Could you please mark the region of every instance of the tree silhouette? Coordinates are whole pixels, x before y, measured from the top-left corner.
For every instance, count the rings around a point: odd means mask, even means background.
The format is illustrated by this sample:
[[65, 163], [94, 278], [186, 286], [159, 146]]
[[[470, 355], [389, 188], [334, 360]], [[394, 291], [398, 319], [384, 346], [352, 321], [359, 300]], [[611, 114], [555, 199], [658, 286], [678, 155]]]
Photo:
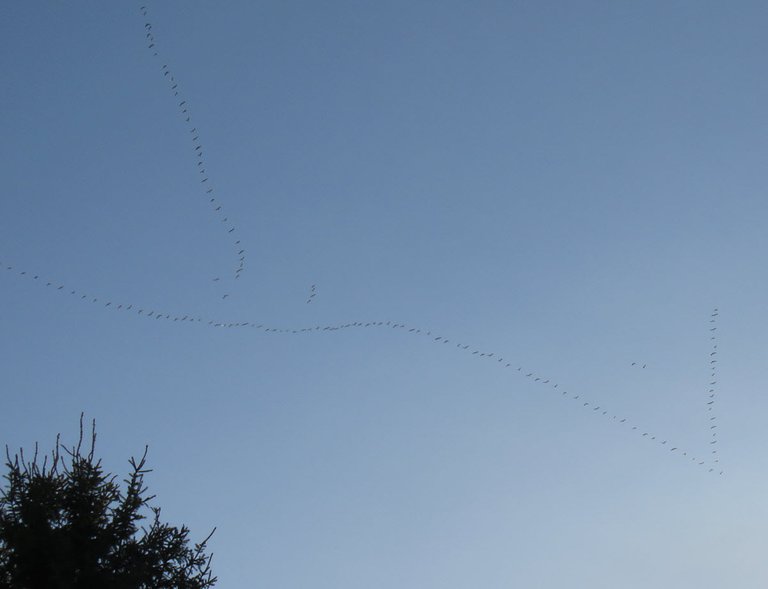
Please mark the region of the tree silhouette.
[[[125, 490], [116, 482], [117, 476], [102, 472], [101, 460], [94, 461], [96, 436], [95, 421], [92, 426], [90, 449], [86, 455], [81, 452], [83, 440], [83, 420], [81, 415], [79, 444], [70, 448], [63, 446], [58, 435], [54, 450], [39, 463], [37, 444], [31, 462], [25, 459], [23, 450], [12, 458], [6, 446], [7, 485], [0, 492], [0, 589], [201, 589], [211, 587], [217, 582], [210, 569], [211, 557], [205, 554], [206, 546], [213, 532], [200, 543], [189, 546], [189, 529], [173, 527], [160, 521], [160, 508], [148, 504], [155, 496], [147, 496], [143, 476], [151, 471], [145, 467], [148, 447], [140, 460], [130, 459], [131, 472], [124, 480]], [[149, 525], [139, 526], [142, 519]]]

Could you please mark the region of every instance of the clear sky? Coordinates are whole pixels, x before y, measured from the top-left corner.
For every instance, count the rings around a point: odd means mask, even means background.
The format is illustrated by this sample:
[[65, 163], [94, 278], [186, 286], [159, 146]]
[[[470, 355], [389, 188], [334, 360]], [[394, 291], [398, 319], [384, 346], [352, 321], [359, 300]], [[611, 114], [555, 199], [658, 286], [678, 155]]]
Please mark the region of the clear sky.
[[768, 166], [768, 7], [765, 2], [333, 1], [148, 2], [145, 18], [138, 2], [7, 2], [0, 4], [0, 262], [0, 442], [14, 447], [74, 440], [80, 411], [98, 422], [100, 454], [112, 472], [126, 473], [128, 457], [150, 444], [149, 486], [170, 523], [188, 523], [196, 539], [218, 526], [212, 545], [220, 588], [599, 588], [756, 589], [768, 586], [768, 399], [768, 278]]

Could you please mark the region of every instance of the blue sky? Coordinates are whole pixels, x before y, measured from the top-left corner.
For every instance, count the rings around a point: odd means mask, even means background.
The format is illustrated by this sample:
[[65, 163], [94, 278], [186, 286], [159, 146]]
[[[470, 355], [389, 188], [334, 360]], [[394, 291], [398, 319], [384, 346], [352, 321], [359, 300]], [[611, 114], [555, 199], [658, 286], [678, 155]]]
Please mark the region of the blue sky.
[[146, 3], [146, 19], [136, 3], [7, 3], [0, 7], [0, 155], [4, 178], [0, 210], [0, 364], [3, 373], [0, 442], [16, 447], [75, 437], [79, 412], [98, 421], [100, 454], [113, 472], [126, 472], [127, 458], [150, 444], [150, 487], [169, 522], [189, 524], [196, 538], [219, 526], [211, 546], [220, 587], [412, 587], [757, 588], [766, 586], [768, 356], [766, 199], [768, 7], [758, 2], [180, 2]]

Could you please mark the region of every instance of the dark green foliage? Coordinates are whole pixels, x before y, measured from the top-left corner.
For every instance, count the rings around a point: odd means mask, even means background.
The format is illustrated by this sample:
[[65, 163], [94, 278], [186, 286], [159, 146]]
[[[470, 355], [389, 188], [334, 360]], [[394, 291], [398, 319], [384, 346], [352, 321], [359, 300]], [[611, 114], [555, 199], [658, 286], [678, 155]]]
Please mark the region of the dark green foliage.
[[[149, 505], [154, 496], [148, 496], [143, 482], [147, 449], [140, 460], [130, 459], [131, 470], [122, 489], [114, 476], [103, 472], [100, 461], [94, 461], [95, 429], [94, 424], [90, 452], [81, 454], [83, 435], [81, 418], [80, 441], [70, 449], [61, 445], [58, 436], [54, 451], [40, 463], [36, 450], [32, 462], [26, 461], [23, 452], [12, 458], [6, 448], [7, 484], [0, 493], [0, 589], [201, 589], [211, 587], [217, 582], [210, 570], [210, 556], [204, 554], [209, 537], [190, 548], [187, 527], [177, 528], [160, 522], [160, 509]], [[139, 527], [144, 519], [148, 525]]]

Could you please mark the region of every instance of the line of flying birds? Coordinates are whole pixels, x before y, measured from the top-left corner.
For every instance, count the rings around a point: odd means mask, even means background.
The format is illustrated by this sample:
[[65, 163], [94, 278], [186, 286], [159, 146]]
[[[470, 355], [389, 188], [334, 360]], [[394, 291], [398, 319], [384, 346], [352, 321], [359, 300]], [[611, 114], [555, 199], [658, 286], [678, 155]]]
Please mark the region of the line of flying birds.
[[[320, 325], [298, 328], [278, 328], [255, 322], [220, 322], [192, 314], [172, 314], [131, 304], [118, 303], [70, 289], [64, 285], [44, 280], [38, 275], [19, 270], [10, 265], [5, 266], [0, 261], [0, 267], [16, 274], [44, 284], [53, 290], [69, 294], [89, 303], [100, 304], [104, 307], [119, 311], [127, 311], [149, 319], [173, 322], [188, 322], [202, 324], [217, 328], [248, 328], [271, 334], [297, 334], [324, 332], [333, 332], [350, 329], [371, 328], [390, 328], [414, 335], [426, 337], [433, 343], [439, 345], [446, 345], [463, 353], [492, 362], [498, 367], [515, 371], [525, 378], [546, 387], [560, 397], [574, 401], [581, 407], [595, 414], [611, 420], [644, 438], [671, 452], [676, 453], [700, 466], [708, 467], [708, 472], [715, 472], [719, 462], [716, 455], [712, 463], [683, 450], [666, 439], [631, 423], [630, 419], [614, 413], [604, 406], [591, 402], [586, 396], [566, 390], [551, 379], [517, 365], [494, 352], [481, 351], [468, 344], [453, 341], [445, 336], [435, 334], [431, 331], [392, 321], [349, 322], [337, 325]], [[714, 375], [711, 387], [715, 384]], [[723, 470], [718, 470], [719, 474], [723, 474]]]
[[310, 291], [310, 295], [306, 301], [307, 304], [311, 303], [314, 298], [315, 298], [317, 293], [316, 290], [316, 285], [312, 283]]
[[707, 411], [708, 409], [708, 425], [711, 435], [709, 443], [712, 447], [711, 451], [713, 463], [717, 464], [720, 462], [717, 447], [718, 441], [717, 428], [717, 419], [714, 410], [716, 397], [717, 377], [717, 358], [718, 346], [716, 337], [717, 329], [717, 319], [719, 315], [719, 310], [715, 308], [710, 317], [710, 340], [712, 343], [712, 350], [710, 353], [709, 365], [710, 369], [710, 380], [708, 392]]
[[[193, 122], [188, 101], [182, 96], [178, 82], [167, 64], [162, 64], [161, 68], [163, 75], [166, 79], [175, 99], [179, 101], [177, 106], [191, 136], [192, 145], [200, 180], [212, 211], [216, 214], [230, 236], [235, 237], [233, 242], [238, 258], [238, 264], [234, 272], [234, 278], [238, 280], [245, 268], [246, 252], [236, 234], [236, 228], [225, 214], [223, 210], [223, 206], [216, 195], [216, 190], [209, 181], [210, 179], [206, 166], [199, 132]], [[148, 20], [144, 26], [146, 31], [145, 36], [147, 43], [147, 48], [152, 52], [153, 56], [159, 59], [156, 40], [152, 30], [152, 25]], [[146, 6], [140, 6], [141, 14], [146, 20], [148, 16]], [[228, 298], [230, 294], [223, 294], [222, 299]], [[214, 278], [213, 281], [219, 281], [219, 278]]]
[[[45, 279], [40, 276], [0, 262], [0, 268], [42, 284], [55, 291], [68, 294], [90, 304], [95, 304], [118, 311], [128, 312], [157, 321], [198, 323], [218, 328], [249, 328], [272, 334], [295, 334], [339, 331], [357, 328], [389, 328], [428, 338], [436, 345], [449, 345], [460, 352], [492, 362], [499, 367], [514, 371], [533, 382], [546, 387], [559, 397], [571, 400], [592, 413], [613, 421], [625, 428], [669, 451], [680, 455], [700, 466], [706, 466], [709, 472], [720, 471], [716, 448], [712, 450], [713, 458], [712, 463], [684, 451], [666, 439], [631, 423], [629, 419], [611, 412], [605, 407], [592, 402], [582, 395], [568, 391], [550, 379], [518, 366], [493, 352], [486, 352], [423, 329], [391, 321], [351, 322], [338, 325], [318, 325], [300, 328], [278, 328], [255, 322], [228, 323], [211, 320], [192, 314], [172, 314], [132, 304], [121, 303], [88, 294]], [[235, 233], [235, 228], [223, 214], [222, 209], [209, 182], [197, 129], [193, 125], [186, 100], [181, 99], [178, 106], [190, 130], [202, 184], [207, 185], [206, 192], [214, 212], [220, 216], [230, 234]], [[713, 350], [710, 354], [711, 377], [708, 406], [712, 413], [715, 397], [717, 344], [715, 340], [717, 308], [710, 317]], [[177, 82], [165, 63], [161, 68], [175, 96], [181, 98]], [[238, 248], [239, 263], [234, 277], [238, 279], [244, 268], [245, 253], [239, 239], [233, 242]], [[152, 26], [148, 21], [145, 26], [149, 48], [157, 58], [155, 38], [152, 33]], [[716, 423], [710, 426], [712, 433], [710, 445], [717, 445]], [[307, 304], [316, 296], [316, 285], [312, 284]], [[146, 7], [141, 6], [142, 16], [147, 17]], [[716, 421], [713, 414], [709, 421]]]

